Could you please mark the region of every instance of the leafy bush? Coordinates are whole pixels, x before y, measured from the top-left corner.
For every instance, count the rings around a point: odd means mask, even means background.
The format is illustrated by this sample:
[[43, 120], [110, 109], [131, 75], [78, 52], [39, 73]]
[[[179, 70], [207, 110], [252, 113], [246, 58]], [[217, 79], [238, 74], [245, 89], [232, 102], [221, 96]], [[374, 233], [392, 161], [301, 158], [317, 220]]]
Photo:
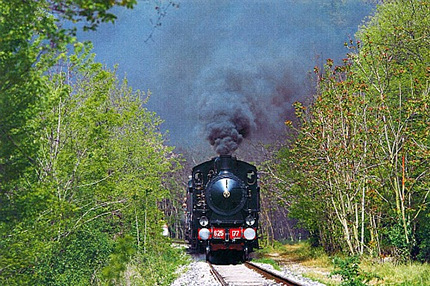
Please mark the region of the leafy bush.
[[35, 285], [89, 285], [90, 281], [94, 279], [94, 275], [95, 269], [102, 267], [109, 254], [112, 250], [112, 242], [106, 234], [98, 230], [83, 229], [71, 235], [65, 239], [55, 243], [49, 252], [44, 254], [45, 258], [35, 265], [35, 273], [33, 283]]
[[417, 257], [418, 260], [424, 262], [430, 262], [430, 235], [429, 237], [430, 229], [430, 225], [428, 221], [430, 216], [428, 214], [420, 221], [417, 236], [417, 251], [415, 252], [418, 252]]
[[127, 270], [124, 271], [122, 277], [118, 280], [120, 285], [146, 285], [150, 286], [155, 285], [170, 285], [177, 278], [176, 270], [182, 265], [188, 264], [190, 262], [188, 257], [183, 250], [174, 248], [166, 244], [162, 247], [155, 247], [147, 250], [147, 252], [140, 252], [136, 253], [127, 266]]
[[127, 264], [130, 260], [132, 256], [136, 251], [135, 247], [134, 249], [133, 238], [127, 235], [123, 238], [118, 238], [114, 251], [110, 254], [110, 258], [109, 263], [102, 271], [102, 276], [106, 282], [107, 280], [109, 285], [116, 285], [118, 280], [119, 280], [123, 273], [126, 269]]
[[334, 275], [341, 275], [342, 281], [341, 286], [366, 286], [368, 282], [375, 278], [379, 279], [379, 277], [371, 273], [366, 272], [359, 268], [360, 258], [357, 256], [352, 256], [345, 259], [338, 258], [340, 257], [335, 257], [333, 261], [335, 270], [330, 273], [330, 278]]

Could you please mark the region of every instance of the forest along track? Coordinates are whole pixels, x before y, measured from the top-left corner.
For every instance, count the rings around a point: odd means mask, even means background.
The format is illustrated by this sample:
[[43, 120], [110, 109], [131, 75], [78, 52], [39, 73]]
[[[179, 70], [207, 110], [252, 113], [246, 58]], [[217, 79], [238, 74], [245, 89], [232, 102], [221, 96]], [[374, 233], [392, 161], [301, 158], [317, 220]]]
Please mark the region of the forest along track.
[[245, 285], [243, 286], [262, 285], [279, 285], [298, 286], [302, 286], [299, 283], [292, 281], [273, 273], [259, 267], [254, 264], [247, 262], [243, 264], [231, 265], [214, 265], [208, 262], [212, 273], [222, 286], [238, 286]]

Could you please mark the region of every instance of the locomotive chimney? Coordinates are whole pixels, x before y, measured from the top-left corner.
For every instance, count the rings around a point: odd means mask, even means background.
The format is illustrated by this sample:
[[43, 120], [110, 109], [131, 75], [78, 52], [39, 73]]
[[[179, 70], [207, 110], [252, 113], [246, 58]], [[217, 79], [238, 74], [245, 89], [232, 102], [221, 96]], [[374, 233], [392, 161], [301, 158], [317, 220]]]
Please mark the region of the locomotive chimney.
[[218, 172], [232, 170], [235, 159], [236, 158], [230, 155], [221, 155], [215, 159], [215, 168]]

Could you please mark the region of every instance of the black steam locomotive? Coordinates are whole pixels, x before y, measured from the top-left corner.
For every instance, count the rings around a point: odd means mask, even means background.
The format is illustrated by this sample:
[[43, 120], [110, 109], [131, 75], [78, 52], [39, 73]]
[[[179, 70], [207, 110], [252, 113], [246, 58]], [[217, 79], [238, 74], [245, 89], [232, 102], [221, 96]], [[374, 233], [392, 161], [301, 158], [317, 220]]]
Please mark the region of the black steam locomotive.
[[257, 231], [258, 227], [260, 203], [260, 189], [258, 185], [257, 170], [255, 166], [239, 160], [229, 155], [222, 155], [194, 167], [188, 185], [186, 204], [186, 237], [192, 250], [205, 254], [208, 261], [212, 255], [226, 251], [235, 251], [240, 254], [242, 260], [248, 260], [251, 252], [258, 247]]

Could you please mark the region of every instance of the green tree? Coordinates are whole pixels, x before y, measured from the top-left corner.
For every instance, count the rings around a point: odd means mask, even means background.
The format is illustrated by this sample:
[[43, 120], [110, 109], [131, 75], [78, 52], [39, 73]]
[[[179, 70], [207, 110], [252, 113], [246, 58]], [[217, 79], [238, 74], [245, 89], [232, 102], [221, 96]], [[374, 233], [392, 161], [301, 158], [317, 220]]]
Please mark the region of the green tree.
[[44, 96], [47, 92], [45, 84], [46, 80], [45, 72], [56, 63], [59, 51], [63, 51], [66, 45], [74, 41], [73, 36], [76, 28], [67, 29], [62, 27], [65, 20], [80, 21], [84, 22], [84, 28], [95, 29], [100, 22], [114, 21], [115, 17], [110, 11], [111, 7], [118, 6], [133, 7], [135, 0], [115, 1], [104, 0], [95, 2], [91, 1], [24, 1], [14, 2], [1, 0], [0, 6], [0, 111], [2, 115], [0, 119], [0, 140], [2, 147], [0, 151], [0, 173], [2, 185], [12, 182], [18, 178], [26, 168], [34, 164], [37, 139], [33, 137], [34, 131], [31, 121], [43, 107]]
[[328, 60], [324, 70], [320, 73], [316, 67], [318, 79], [318, 91], [312, 104], [308, 108], [297, 102], [296, 109], [300, 122], [297, 139], [290, 150], [279, 153], [283, 161], [278, 170], [282, 172], [295, 167], [294, 173], [282, 174], [290, 183], [289, 194], [293, 201], [292, 213], [304, 220], [328, 251], [336, 248], [337, 244], [341, 250], [361, 254], [366, 250], [374, 254], [388, 252], [400, 258], [407, 258], [411, 253], [420, 229], [429, 229], [425, 222], [428, 200], [428, 140], [429, 72], [430, 68], [429, 35], [430, 7], [427, 1], [384, 1], [375, 14], [357, 35], [360, 41], [347, 43], [350, 51], [342, 66], [334, 66], [332, 60]]
[[357, 35], [362, 41], [360, 50], [354, 61], [358, 74], [368, 83], [369, 91], [374, 97], [374, 115], [379, 121], [379, 137], [374, 139], [380, 144], [375, 156], [380, 170], [379, 182], [383, 187], [383, 195], [390, 203], [389, 208], [392, 212], [387, 214], [391, 219], [387, 230], [392, 244], [399, 248], [409, 252], [414, 245], [415, 235], [413, 231], [416, 227], [416, 219], [423, 214], [428, 194], [428, 138], [428, 121], [424, 118], [428, 116], [428, 103], [430, 58], [429, 43], [430, 30], [429, 3], [424, 1], [389, 1], [382, 6], [366, 27]]
[[[109, 71], [93, 61], [88, 48], [74, 40], [75, 28], [68, 29], [62, 28], [63, 21], [82, 22], [84, 29], [96, 29], [99, 23], [113, 21], [115, 17], [109, 10], [115, 6], [133, 7], [136, 1], [22, 1], [18, 3], [7, 1], [0, 1], [0, 113], [0, 211], [0, 283], [10, 285], [78, 285], [101, 284], [104, 277], [100, 271], [111, 264], [122, 269], [135, 262], [141, 272], [154, 269], [136, 261], [155, 255], [155, 264], [165, 267], [169, 263], [166, 254], [170, 252], [167, 239], [162, 239], [160, 223], [163, 217], [157, 205], [166, 195], [167, 189], [163, 187], [162, 178], [179, 166], [171, 148], [165, 146], [159, 129], [160, 119], [143, 107], [149, 95], [131, 90], [126, 81], [119, 82], [114, 71]], [[166, 281], [168, 274], [159, 273], [147, 285]], [[72, 43], [76, 53], [67, 56], [65, 47]]]
[[[7, 284], [19, 284], [31, 281], [36, 284], [69, 285], [86, 284], [95, 279], [101, 279], [97, 270], [105, 267], [111, 252], [116, 249], [110, 260], [115, 269], [124, 269], [130, 260], [124, 259], [122, 241], [116, 239], [128, 237], [128, 244], [138, 253], [145, 253], [156, 245], [160, 247], [158, 251], [162, 252], [167, 247], [161, 236], [161, 222], [163, 216], [157, 205], [167, 193], [162, 184], [163, 175], [173, 170], [177, 164], [171, 148], [164, 145], [162, 135], [157, 128], [161, 120], [141, 106], [145, 101], [143, 93], [135, 93], [127, 86], [127, 82], [120, 83], [113, 72], [103, 69], [101, 65], [93, 62], [89, 54], [85, 53], [79, 56], [73, 56], [51, 74], [47, 87], [49, 92], [44, 103], [46, 107], [33, 122], [38, 131], [35, 135], [40, 141], [33, 171], [37, 177], [27, 186], [22, 186], [19, 193], [14, 194], [13, 199], [20, 208], [20, 220], [2, 225], [2, 233], [7, 234], [2, 241], [1, 277]], [[81, 51], [82, 45], [76, 45], [77, 50]], [[57, 264], [63, 266], [53, 268]]]

